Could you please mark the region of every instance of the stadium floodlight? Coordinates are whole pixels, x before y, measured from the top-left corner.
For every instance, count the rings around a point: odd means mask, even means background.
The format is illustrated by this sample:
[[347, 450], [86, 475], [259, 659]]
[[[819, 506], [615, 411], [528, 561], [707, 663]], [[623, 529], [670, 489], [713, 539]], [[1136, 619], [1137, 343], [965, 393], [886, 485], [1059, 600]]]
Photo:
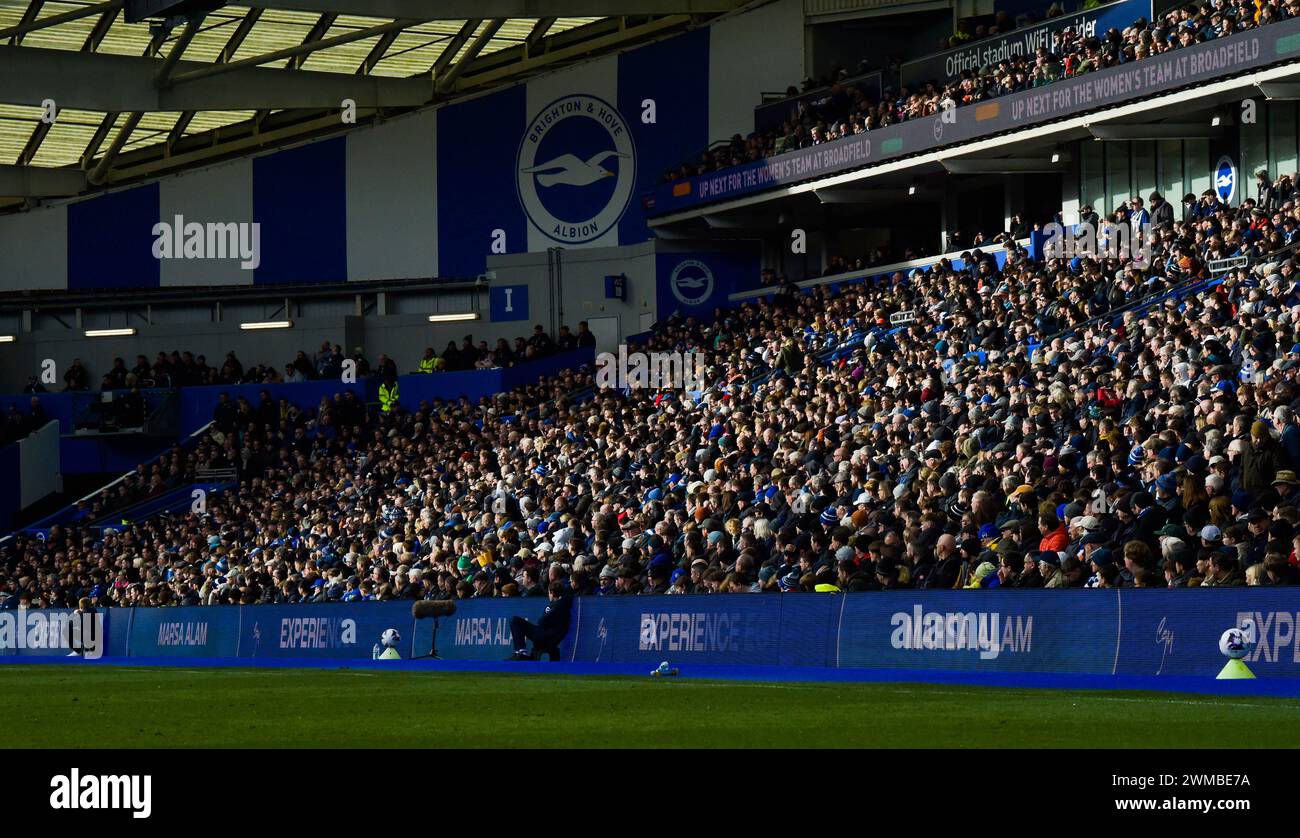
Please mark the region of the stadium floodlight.
[[15, 335], [9, 334], [0, 335], [0, 343], [10, 343], [15, 342], [16, 338]]
[[914, 196], [917, 192], [917, 187], [915, 183], [911, 183], [908, 188], [908, 196]]
[[137, 331], [134, 327], [126, 327], [124, 328], [90, 329], [84, 331], [85, 337], [108, 337], [131, 336], [135, 335]]
[[281, 329], [291, 328], [294, 322], [290, 320], [274, 320], [272, 321], [254, 321], [244, 322], [240, 324], [240, 330], [258, 330]]
[[1211, 119], [1211, 127], [1219, 127], [1222, 122], [1222, 115], [1216, 112]]
[[1053, 151], [1050, 159], [1052, 164], [1056, 164], [1061, 162], [1062, 156], [1062, 151], [1060, 146], [1057, 146]]
[[428, 322], [447, 322], [470, 321], [479, 319], [479, 312], [460, 312], [462, 313], [434, 314], [428, 316]]

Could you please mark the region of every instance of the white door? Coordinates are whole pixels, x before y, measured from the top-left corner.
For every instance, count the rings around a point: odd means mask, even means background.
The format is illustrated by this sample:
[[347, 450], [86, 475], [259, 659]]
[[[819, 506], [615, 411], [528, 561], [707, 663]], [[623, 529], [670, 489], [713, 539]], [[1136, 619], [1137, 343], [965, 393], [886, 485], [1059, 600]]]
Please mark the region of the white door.
[[621, 339], [620, 318], [616, 316], [587, 318], [589, 328], [596, 338], [596, 352], [616, 352]]

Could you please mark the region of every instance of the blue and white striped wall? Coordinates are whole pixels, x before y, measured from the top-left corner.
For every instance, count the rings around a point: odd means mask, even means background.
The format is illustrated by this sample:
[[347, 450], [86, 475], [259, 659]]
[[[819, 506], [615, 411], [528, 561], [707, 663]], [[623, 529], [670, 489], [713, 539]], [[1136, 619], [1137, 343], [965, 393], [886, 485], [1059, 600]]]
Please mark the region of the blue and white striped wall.
[[[778, 0], [748, 13], [719, 20], [715, 25], [557, 71], [483, 96], [423, 111], [292, 148], [231, 161], [86, 199], [0, 217], [0, 289], [75, 289], [312, 283], [480, 274], [491, 254], [635, 244], [650, 237], [639, 199], [668, 168], [696, 155], [711, 141], [752, 130], [753, 109], [763, 91], [782, 89], [804, 75], [802, 9], [799, 0]], [[260, 225], [261, 263], [254, 269], [240, 269], [237, 260], [154, 259], [154, 224], [179, 217], [186, 222], [255, 222]], [[561, 119], [542, 120], [555, 107], [566, 108]], [[642, 119], [652, 101], [655, 121]], [[585, 164], [605, 153], [597, 169]], [[556, 165], [531, 173], [521, 169]]]

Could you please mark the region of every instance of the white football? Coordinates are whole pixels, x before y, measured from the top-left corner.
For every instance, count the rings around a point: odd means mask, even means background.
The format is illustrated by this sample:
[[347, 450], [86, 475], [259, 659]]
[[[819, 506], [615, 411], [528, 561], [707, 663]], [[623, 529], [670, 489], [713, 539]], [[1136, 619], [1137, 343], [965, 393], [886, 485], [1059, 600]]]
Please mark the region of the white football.
[[399, 645], [401, 641], [400, 634], [394, 628], [389, 628], [382, 633], [381, 638], [381, 644], [387, 648], [394, 648]]
[[1247, 640], [1246, 635], [1240, 628], [1233, 628], [1224, 632], [1219, 641], [1219, 647], [1223, 655], [1233, 659], [1241, 659], [1245, 657], [1252, 651], [1251, 645]]

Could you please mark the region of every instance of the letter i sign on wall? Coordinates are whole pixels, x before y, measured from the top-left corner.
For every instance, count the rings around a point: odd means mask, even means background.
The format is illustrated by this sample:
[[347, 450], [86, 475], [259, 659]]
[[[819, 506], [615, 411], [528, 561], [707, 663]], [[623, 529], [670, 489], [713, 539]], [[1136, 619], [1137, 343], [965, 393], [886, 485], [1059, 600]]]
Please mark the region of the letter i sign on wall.
[[494, 286], [489, 288], [490, 320], [496, 322], [528, 320], [529, 316], [528, 285], [516, 285]]

